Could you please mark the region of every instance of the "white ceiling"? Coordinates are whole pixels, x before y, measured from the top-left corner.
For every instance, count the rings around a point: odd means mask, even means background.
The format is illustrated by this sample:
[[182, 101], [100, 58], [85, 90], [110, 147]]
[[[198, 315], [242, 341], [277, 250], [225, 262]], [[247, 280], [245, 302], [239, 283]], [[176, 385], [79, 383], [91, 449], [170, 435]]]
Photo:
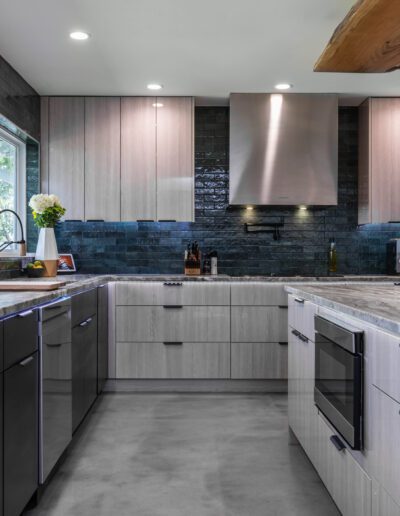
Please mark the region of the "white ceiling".
[[[40, 94], [147, 95], [146, 83], [161, 82], [164, 86], [161, 95], [195, 95], [200, 103], [225, 103], [230, 92], [270, 92], [276, 82], [288, 81], [294, 85], [293, 92], [337, 92], [350, 98], [371, 95], [400, 95], [399, 71], [388, 74], [317, 74], [312, 71], [313, 65], [336, 27], [353, 4], [353, 0], [0, 0], [0, 53]], [[86, 43], [69, 40], [68, 32], [79, 29], [89, 31], [93, 35]]]

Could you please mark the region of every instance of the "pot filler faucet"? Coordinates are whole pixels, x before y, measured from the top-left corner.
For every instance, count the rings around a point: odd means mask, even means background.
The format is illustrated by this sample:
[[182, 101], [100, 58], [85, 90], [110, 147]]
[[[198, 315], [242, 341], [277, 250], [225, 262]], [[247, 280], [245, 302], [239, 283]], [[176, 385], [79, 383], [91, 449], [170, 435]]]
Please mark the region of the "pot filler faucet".
[[19, 255], [22, 256], [26, 256], [26, 243], [24, 239], [24, 235], [22, 222], [18, 214], [14, 211], [10, 209], [4, 209], [0, 211], [0, 216], [4, 213], [9, 212], [13, 214], [17, 219], [19, 223], [20, 227], [21, 235], [21, 240], [17, 241], [6, 241], [1, 244], [0, 245], [0, 252], [4, 251], [6, 248], [13, 244], [18, 244], [19, 246]]

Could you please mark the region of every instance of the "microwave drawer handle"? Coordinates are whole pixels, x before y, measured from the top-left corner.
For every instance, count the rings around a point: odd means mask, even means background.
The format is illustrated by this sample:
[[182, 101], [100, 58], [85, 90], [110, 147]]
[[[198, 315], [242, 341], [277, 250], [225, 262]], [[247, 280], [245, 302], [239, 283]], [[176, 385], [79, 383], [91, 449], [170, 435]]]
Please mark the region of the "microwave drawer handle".
[[296, 302], [300, 304], [304, 304], [305, 300], [304, 299], [295, 297], [294, 300]]
[[330, 440], [338, 451], [340, 452], [344, 450], [345, 449], [345, 445], [337, 435], [332, 435], [330, 438]]

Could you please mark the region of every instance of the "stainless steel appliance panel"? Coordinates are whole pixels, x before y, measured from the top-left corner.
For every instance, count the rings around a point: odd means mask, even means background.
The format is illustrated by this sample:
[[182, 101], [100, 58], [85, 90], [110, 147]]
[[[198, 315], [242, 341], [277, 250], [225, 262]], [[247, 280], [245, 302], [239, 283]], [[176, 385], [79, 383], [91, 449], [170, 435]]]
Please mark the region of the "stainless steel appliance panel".
[[72, 376], [71, 353], [71, 300], [67, 298], [40, 308], [40, 345], [41, 353], [40, 408], [40, 482], [43, 483], [70, 442], [72, 437]]
[[231, 205], [336, 205], [338, 188], [338, 103], [336, 95], [324, 94], [248, 94], [236, 93], [230, 95], [230, 188], [229, 201]]

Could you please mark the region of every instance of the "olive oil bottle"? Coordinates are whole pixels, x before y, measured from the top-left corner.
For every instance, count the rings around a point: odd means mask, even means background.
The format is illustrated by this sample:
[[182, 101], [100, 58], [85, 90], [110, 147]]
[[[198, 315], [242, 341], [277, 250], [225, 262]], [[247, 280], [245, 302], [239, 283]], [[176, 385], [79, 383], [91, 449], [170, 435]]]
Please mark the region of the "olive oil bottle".
[[336, 273], [337, 271], [337, 255], [336, 244], [334, 239], [330, 239], [330, 243], [328, 255], [328, 269], [329, 273]]

